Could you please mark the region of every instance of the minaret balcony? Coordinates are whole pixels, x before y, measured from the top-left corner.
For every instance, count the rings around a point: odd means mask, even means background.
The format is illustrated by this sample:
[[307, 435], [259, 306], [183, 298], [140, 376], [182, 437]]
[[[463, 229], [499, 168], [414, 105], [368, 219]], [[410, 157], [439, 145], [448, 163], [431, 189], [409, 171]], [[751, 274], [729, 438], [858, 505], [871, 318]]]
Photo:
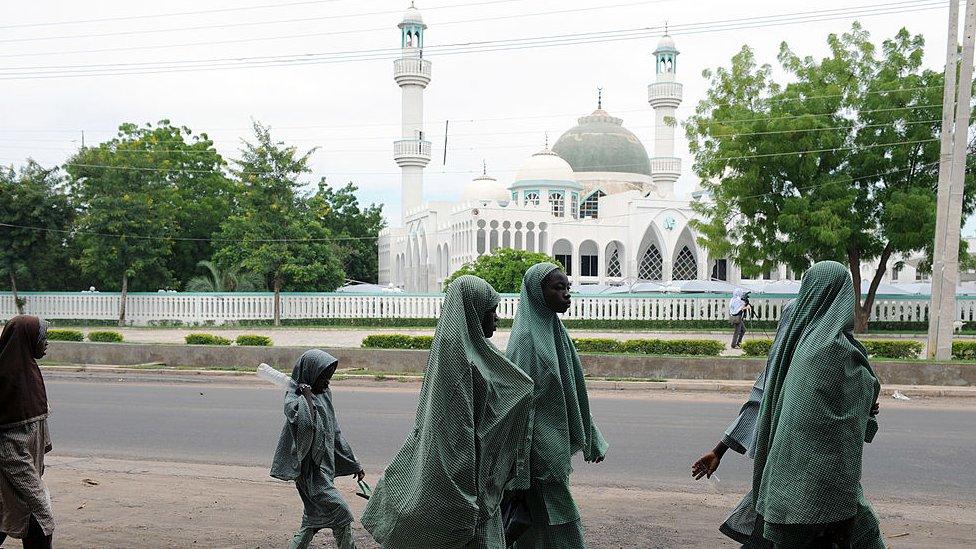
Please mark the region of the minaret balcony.
[[408, 85], [417, 85], [426, 87], [429, 83], [431, 79], [431, 62], [425, 59], [413, 57], [406, 57], [394, 60], [394, 74], [397, 84], [401, 86]]
[[659, 176], [665, 178], [670, 178], [677, 179], [681, 173], [681, 159], [674, 157], [654, 157], [650, 159], [651, 163], [651, 170], [652, 178]]
[[411, 166], [425, 167], [431, 161], [431, 142], [426, 140], [416, 139], [403, 139], [394, 142], [394, 159], [400, 167]]
[[653, 108], [664, 107], [677, 108], [681, 102], [683, 94], [683, 88], [682, 84], [675, 82], [656, 82], [648, 85], [648, 102]]

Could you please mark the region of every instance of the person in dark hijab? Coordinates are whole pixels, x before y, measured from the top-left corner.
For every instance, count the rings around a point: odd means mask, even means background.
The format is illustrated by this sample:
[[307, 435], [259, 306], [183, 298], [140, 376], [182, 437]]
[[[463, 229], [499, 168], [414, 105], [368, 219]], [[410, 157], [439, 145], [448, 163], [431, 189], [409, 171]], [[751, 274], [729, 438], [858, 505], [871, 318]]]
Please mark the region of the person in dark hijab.
[[34, 316], [20, 315], [7, 322], [0, 336], [0, 474], [0, 545], [7, 536], [22, 540], [26, 549], [51, 548], [54, 526], [53, 512], [49, 495], [42, 477], [44, 470], [44, 455], [52, 449], [47, 423], [48, 407], [45, 385], [36, 360], [44, 357], [47, 347], [47, 331], [48, 323]]
[[353, 516], [348, 506], [334, 485], [334, 477], [354, 475], [361, 481], [366, 475], [341, 433], [333, 405], [329, 384], [338, 364], [338, 359], [318, 349], [305, 352], [295, 363], [292, 374], [297, 390], [288, 392], [285, 397], [284, 410], [286, 420], [280, 435], [270, 475], [281, 480], [294, 481], [304, 505], [304, 512], [301, 526], [292, 539], [289, 549], [306, 549], [317, 532], [324, 528], [332, 529], [338, 549], [356, 549], [351, 530]]

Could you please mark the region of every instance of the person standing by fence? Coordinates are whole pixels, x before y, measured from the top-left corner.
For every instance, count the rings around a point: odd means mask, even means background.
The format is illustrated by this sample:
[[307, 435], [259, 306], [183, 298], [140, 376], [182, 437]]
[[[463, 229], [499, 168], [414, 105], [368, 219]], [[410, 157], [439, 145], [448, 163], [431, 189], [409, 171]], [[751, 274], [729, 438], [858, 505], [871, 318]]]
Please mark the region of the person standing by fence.
[[47, 347], [47, 322], [33, 316], [19, 315], [7, 322], [0, 336], [0, 545], [7, 536], [23, 540], [24, 549], [49, 549], [52, 545], [54, 522], [52, 507], [48, 491], [42, 478], [44, 471], [44, 455], [52, 449], [47, 425], [48, 409], [47, 395], [43, 379], [36, 361], [45, 355]]
[[748, 301], [748, 293], [742, 289], [736, 288], [733, 292], [733, 296], [730, 301], [729, 306], [730, 320], [733, 327], [733, 335], [731, 345], [731, 349], [738, 349], [740, 346], [745, 333], [745, 318], [751, 311], [751, 306]]

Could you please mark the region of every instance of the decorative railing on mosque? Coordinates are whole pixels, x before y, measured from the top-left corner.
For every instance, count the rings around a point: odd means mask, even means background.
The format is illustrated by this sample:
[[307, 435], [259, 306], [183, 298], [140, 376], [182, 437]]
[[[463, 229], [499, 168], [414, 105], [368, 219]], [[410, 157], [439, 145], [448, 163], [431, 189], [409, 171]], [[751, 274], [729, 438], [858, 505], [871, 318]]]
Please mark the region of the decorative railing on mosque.
[[681, 159], [676, 157], [654, 157], [650, 159], [651, 163], [651, 169], [652, 173], [666, 173], [681, 174]]
[[[169, 324], [200, 325], [269, 320], [273, 318], [274, 296], [270, 293], [161, 293], [129, 293], [126, 305], [126, 320], [134, 325], [160, 325]], [[444, 294], [383, 293], [376, 294], [336, 293], [281, 293], [281, 318], [288, 320], [337, 319], [427, 319], [439, 317]], [[718, 294], [627, 294], [621, 295], [575, 295], [565, 319], [607, 320], [715, 321], [727, 319], [729, 297]], [[108, 292], [56, 293], [23, 292], [18, 295], [26, 301], [25, 312], [51, 319], [93, 321], [117, 320], [121, 294]], [[929, 303], [928, 296], [879, 296], [872, 310], [871, 319], [877, 321], [918, 322], [927, 320]], [[785, 304], [794, 296], [782, 295], [752, 296], [757, 320], [777, 321]], [[976, 296], [958, 296], [956, 319], [965, 322], [976, 321]], [[518, 305], [518, 295], [503, 295], [498, 310], [500, 318], [513, 318]], [[0, 293], [0, 320], [8, 319], [17, 313], [11, 293]]]
[[394, 158], [417, 157], [423, 158], [429, 161], [431, 154], [431, 142], [426, 140], [418, 139], [402, 139], [394, 142]]
[[429, 81], [431, 77], [431, 62], [427, 59], [406, 57], [394, 60], [394, 74], [395, 78], [402, 77], [419, 77]]

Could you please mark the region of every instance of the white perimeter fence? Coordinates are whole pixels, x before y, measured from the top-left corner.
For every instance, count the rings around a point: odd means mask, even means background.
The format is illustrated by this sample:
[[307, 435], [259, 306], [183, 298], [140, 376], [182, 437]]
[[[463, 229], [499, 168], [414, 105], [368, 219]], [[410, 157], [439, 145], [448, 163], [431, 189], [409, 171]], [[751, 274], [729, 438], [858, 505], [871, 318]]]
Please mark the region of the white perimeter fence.
[[[134, 325], [152, 325], [178, 323], [189, 325], [218, 324], [243, 321], [264, 321], [273, 319], [274, 299], [273, 293], [130, 293], [127, 298], [126, 321]], [[444, 294], [413, 294], [285, 293], [281, 295], [282, 320], [324, 319], [426, 319], [439, 317]], [[638, 294], [604, 296], [574, 295], [571, 308], [563, 318], [570, 319], [615, 320], [702, 321], [726, 320], [729, 297], [715, 294]], [[25, 312], [45, 318], [67, 320], [114, 320], [118, 318], [120, 295], [116, 293], [40, 293], [27, 292], [18, 294], [26, 301]], [[879, 296], [872, 310], [871, 321], [922, 322], [927, 321], [929, 301], [928, 296]], [[777, 321], [785, 304], [794, 296], [753, 294], [754, 320]], [[957, 300], [956, 319], [965, 322], [976, 320], [976, 296], [960, 296]], [[518, 304], [518, 295], [503, 295], [498, 310], [500, 318], [513, 318]], [[9, 292], [0, 292], [0, 321], [16, 315], [14, 300]]]

